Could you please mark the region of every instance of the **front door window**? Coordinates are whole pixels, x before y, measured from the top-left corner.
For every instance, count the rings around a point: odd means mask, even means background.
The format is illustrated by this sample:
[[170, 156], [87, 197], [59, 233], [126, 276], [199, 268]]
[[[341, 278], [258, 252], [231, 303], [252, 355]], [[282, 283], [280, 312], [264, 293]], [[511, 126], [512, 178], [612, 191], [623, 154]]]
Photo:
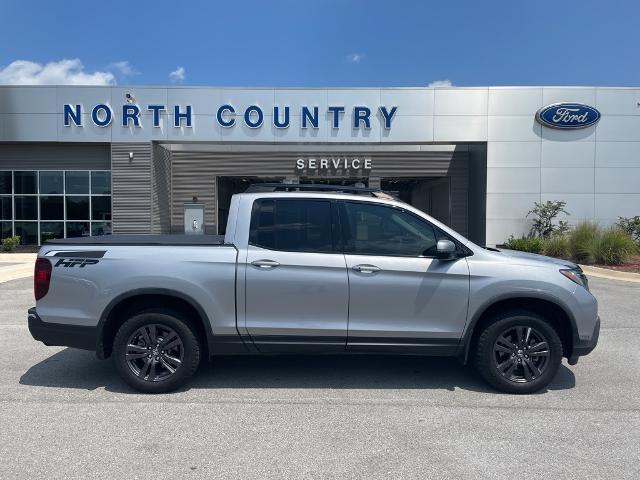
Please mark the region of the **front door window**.
[[345, 253], [361, 255], [376, 255], [409, 257], [434, 256], [437, 242], [436, 232], [433, 227], [415, 216], [398, 208], [360, 202], [346, 202], [345, 209], [347, 227], [345, 233]]

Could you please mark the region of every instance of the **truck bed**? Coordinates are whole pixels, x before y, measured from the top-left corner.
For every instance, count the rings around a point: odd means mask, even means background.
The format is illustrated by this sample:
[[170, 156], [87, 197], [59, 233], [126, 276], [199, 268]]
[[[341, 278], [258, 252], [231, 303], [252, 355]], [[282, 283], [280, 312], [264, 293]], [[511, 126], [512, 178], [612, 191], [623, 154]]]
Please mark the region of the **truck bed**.
[[220, 235], [195, 235], [173, 234], [165, 234], [163, 235], [110, 235], [47, 240], [44, 245], [65, 245], [90, 246], [94, 245], [115, 246], [204, 246], [220, 246], [224, 245], [224, 236]]

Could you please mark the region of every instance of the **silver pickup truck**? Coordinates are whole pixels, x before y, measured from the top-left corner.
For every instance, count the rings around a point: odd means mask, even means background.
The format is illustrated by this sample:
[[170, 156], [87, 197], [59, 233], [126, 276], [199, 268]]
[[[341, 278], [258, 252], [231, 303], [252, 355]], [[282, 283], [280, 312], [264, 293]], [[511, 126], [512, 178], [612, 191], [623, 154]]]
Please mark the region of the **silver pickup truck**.
[[34, 283], [36, 306], [28, 311], [28, 322], [32, 337], [46, 344], [94, 350], [100, 360], [111, 356], [121, 377], [135, 389], [149, 393], [170, 391], [184, 384], [195, 372], [202, 359], [217, 355], [246, 354], [341, 354], [364, 353], [456, 356], [463, 363], [471, 362], [490, 385], [504, 392], [527, 393], [543, 389], [554, 377], [564, 356], [572, 366], [596, 346], [600, 325], [596, 302], [578, 265], [541, 256], [481, 248], [428, 215], [379, 191], [364, 189], [326, 189], [267, 185], [233, 196], [225, 236], [157, 235], [96, 237], [47, 241], [37, 254]]

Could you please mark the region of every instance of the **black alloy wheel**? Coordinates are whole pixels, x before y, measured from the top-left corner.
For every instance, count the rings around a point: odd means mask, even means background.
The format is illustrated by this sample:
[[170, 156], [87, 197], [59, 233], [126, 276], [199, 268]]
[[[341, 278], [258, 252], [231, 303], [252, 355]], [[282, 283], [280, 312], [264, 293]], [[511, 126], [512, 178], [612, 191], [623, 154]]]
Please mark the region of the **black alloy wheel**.
[[126, 361], [132, 372], [140, 379], [151, 382], [157, 382], [166, 380], [177, 372], [177, 370], [181, 367], [184, 355], [184, 346], [181, 338], [172, 328], [162, 324], [149, 324], [138, 328], [130, 337], [126, 349]]
[[563, 346], [559, 336], [552, 323], [547, 319], [535, 313], [522, 310], [510, 310], [497, 315], [483, 327], [475, 343], [474, 363], [481, 376], [493, 387], [503, 392], [523, 394], [536, 392], [548, 386], [555, 376], [561, 364], [563, 352]]
[[200, 360], [200, 345], [198, 336], [187, 319], [176, 312], [161, 308], [138, 313], [126, 320], [119, 329], [113, 342], [113, 355], [116, 368], [121, 377], [131, 386], [137, 390], [146, 393], [160, 393], [172, 391], [183, 385], [197, 370]]
[[495, 366], [502, 376], [510, 381], [518, 383], [530, 382], [542, 376], [549, 360], [549, 343], [546, 337], [532, 327], [519, 325], [507, 329], [495, 340], [493, 349]]

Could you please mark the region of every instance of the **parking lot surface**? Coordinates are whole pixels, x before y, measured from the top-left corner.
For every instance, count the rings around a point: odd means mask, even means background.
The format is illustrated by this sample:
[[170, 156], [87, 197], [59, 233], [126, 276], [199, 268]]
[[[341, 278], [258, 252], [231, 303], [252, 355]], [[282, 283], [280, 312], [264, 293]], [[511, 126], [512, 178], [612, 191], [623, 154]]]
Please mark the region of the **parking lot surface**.
[[368, 356], [336, 357], [247, 357], [221, 358], [203, 366], [189, 387], [173, 394], [149, 396], [134, 393], [118, 378], [110, 361], [98, 361], [91, 352], [42, 345], [31, 338], [26, 327], [26, 309], [33, 305], [31, 278], [0, 283], [0, 478], [171, 478], [321, 478], [449, 478], [453, 479], [520, 478], [640, 478], [640, 348], [640, 284], [592, 278], [590, 284], [600, 304], [602, 331], [597, 349], [572, 368], [565, 363], [547, 392], [528, 396], [500, 394], [488, 389], [471, 370], [452, 359]]

